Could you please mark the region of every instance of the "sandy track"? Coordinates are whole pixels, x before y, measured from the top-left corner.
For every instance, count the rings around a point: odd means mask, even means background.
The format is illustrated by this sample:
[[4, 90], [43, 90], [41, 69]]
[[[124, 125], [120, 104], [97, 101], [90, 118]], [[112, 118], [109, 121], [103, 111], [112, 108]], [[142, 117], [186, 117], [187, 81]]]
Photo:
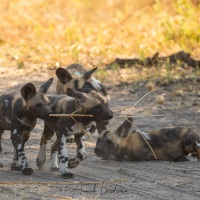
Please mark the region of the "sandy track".
[[[77, 168], [72, 170], [75, 174], [75, 178], [69, 180], [61, 179], [58, 172], [49, 172], [49, 150], [53, 140], [48, 143], [48, 151], [47, 162], [44, 169], [40, 171], [37, 168], [35, 162], [39, 147], [39, 141], [43, 126], [43, 122], [39, 119], [36, 127], [35, 127], [29, 140], [26, 146], [27, 155], [34, 172], [31, 176], [25, 176], [18, 172], [10, 171], [10, 165], [13, 155], [13, 150], [10, 139], [10, 132], [5, 132], [2, 143], [4, 151], [3, 158], [4, 168], [0, 170], [0, 199], [29, 199], [33, 200], [40, 199], [131, 199], [138, 200], [145, 199], [175, 200], [179, 199], [186, 200], [200, 199], [200, 164], [192, 157], [190, 162], [163, 162], [159, 161], [143, 162], [126, 162], [106, 161], [96, 157], [93, 151], [95, 143], [88, 139], [86, 143], [87, 151], [87, 157]], [[183, 96], [179, 97], [173, 96], [173, 91], [174, 85], [163, 88], [159, 88], [158, 94], [166, 92], [166, 105], [156, 105], [154, 101], [155, 97], [151, 94], [142, 100], [131, 112], [135, 115], [134, 123], [139, 129], [146, 130], [156, 129], [164, 127], [183, 126], [191, 126], [194, 130], [199, 131], [199, 105], [192, 103], [200, 98], [191, 90], [184, 86], [185, 92]], [[139, 99], [147, 92], [143, 86], [133, 90], [132, 85], [124, 86], [114, 87], [109, 91], [112, 97], [111, 106], [113, 110], [117, 110], [123, 106], [134, 104]], [[45, 72], [42, 74], [37, 74], [25, 76], [18, 79], [10, 79], [7, 77], [0, 78], [0, 92], [19, 90], [21, 86], [31, 80], [39, 85], [41, 81], [48, 79], [53, 73], [48, 74]], [[110, 126], [117, 127], [123, 119], [116, 116], [111, 122]], [[74, 144], [69, 144], [69, 155], [73, 156], [76, 148]], [[55, 83], [49, 92], [52, 94], [55, 88]], [[93, 138], [97, 139], [97, 134], [93, 134]], [[151, 113], [146, 116], [141, 116], [145, 113]]]

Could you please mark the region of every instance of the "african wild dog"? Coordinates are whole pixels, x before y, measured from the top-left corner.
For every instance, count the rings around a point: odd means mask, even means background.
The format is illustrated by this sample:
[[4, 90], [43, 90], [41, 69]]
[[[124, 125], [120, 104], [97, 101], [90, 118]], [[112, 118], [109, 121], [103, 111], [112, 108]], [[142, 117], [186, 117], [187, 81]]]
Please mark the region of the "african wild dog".
[[[58, 68], [56, 71], [56, 74], [58, 79], [56, 88], [57, 94], [65, 94], [70, 95], [70, 93], [68, 91], [69, 88], [73, 89], [77, 91], [81, 91], [81, 89], [84, 83], [86, 82], [90, 82], [94, 87], [99, 92], [108, 100], [109, 98], [107, 94], [106, 88], [101, 83], [101, 82], [94, 78], [92, 75], [96, 70], [97, 68], [87, 71], [86, 70], [82, 65], [78, 64], [70, 64], [66, 69], [62, 68]], [[94, 133], [97, 127], [98, 132], [100, 133], [101, 131], [106, 129], [106, 126], [102, 124], [98, 123], [97, 123], [95, 127], [94, 123], [89, 131], [89, 132]], [[73, 134], [72, 136], [69, 137], [67, 141], [69, 142], [73, 142], [74, 138]]]
[[[45, 121], [45, 125], [41, 140], [39, 153], [37, 157], [36, 163], [39, 168], [42, 168], [45, 163], [46, 157], [46, 148], [47, 140], [50, 140], [53, 136], [55, 130], [57, 138], [51, 149], [51, 164], [50, 171], [56, 171], [59, 169], [63, 178], [70, 178], [74, 175], [70, 173], [69, 168], [74, 168], [82, 161], [85, 156], [85, 147], [84, 143], [85, 137], [81, 131], [81, 128], [85, 129], [89, 126], [92, 121], [99, 122], [104, 124], [108, 124], [109, 120], [113, 117], [113, 113], [108, 107], [107, 103], [103, 97], [103, 96], [96, 92], [91, 84], [86, 82], [83, 86], [81, 92], [76, 91], [72, 89], [68, 89], [70, 93], [70, 96], [64, 95], [58, 95], [50, 98], [50, 106], [55, 114], [68, 114], [72, 113], [81, 114], [91, 115], [94, 117], [88, 117], [86, 116], [82, 117], [78, 116], [70, 117], [55, 117], [49, 116]], [[70, 135], [74, 135], [77, 147], [77, 151], [76, 156], [72, 159], [68, 160], [66, 140]], [[58, 153], [59, 167], [57, 163], [57, 155]], [[84, 93], [86, 91], [89, 93]]]
[[58, 78], [56, 89], [57, 94], [69, 94], [68, 91], [68, 87], [77, 91], [81, 91], [81, 89], [83, 85], [85, 82], [89, 82], [105, 97], [107, 97], [107, 92], [105, 88], [100, 82], [91, 75], [96, 71], [97, 67], [92, 69], [93, 70], [86, 71], [86, 70], [82, 65], [78, 64], [71, 64], [73, 65], [69, 65], [66, 69], [62, 68], [58, 68], [56, 71], [56, 74]]
[[113, 131], [106, 130], [101, 133], [96, 143], [96, 146], [94, 151], [96, 155], [105, 159], [110, 159], [132, 161], [142, 161], [155, 160], [153, 153], [147, 143], [140, 134], [147, 140], [154, 152], [158, 160], [175, 161], [184, 161], [188, 160], [185, 156], [190, 153], [194, 153], [199, 159], [200, 155], [200, 135], [197, 134], [190, 129], [175, 127], [177, 128], [165, 128], [158, 131], [142, 132], [138, 130], [130, 131], [132, 124], [132, 118], [128, 118], [128, 121], [125, 121], [117, 130]]
[[[53, 112], [48, 105], [49, 101], [45, 94], [49, 88], [52, 83], [53, 79], [52, 77], [40, 87], [38, 93], [33, 83], [29, 83], [25, 85], [21, 88], [21, 94], [14, 93], [2, 94], [0, 97], [0, 137], [1, 139], [4, 130], [11, 130], [11, 138], [15, 151], [14, 159], [11, 165], [11, 170], [22, 171], [22, 174], [29, 175], [33, 173], [33, 169], [29, 167], [27, 159], [25, 155], [24, 148], [25, 144], [29, 138], [31, 130], [35, 127], [37, 118], [44, 119]], [[2, 147], [0, 145], [1, 149], [2, 152]]]

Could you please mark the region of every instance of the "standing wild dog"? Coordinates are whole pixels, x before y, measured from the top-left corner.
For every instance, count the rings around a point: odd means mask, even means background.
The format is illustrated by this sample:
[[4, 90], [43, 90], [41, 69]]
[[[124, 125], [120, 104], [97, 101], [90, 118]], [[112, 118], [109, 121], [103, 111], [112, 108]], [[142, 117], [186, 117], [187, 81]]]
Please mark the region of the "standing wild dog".
[[[50, 106], [54, 114], [70, 114], [72, 113], [88, 115], [92, 115], [92, 117], [84, 116], [65, 117], [55, 117], [49, 116], [45, 121], [45, 125], [41, 140], [39, 153], [37, 157], [36, 163], [39, 168], [42, 168], [45, 163], [46, 157], [46, 148], [47, 140], [50, 140], [56, 131], [57, 141], [52, 145], [51, 152], [51, 171], [57, 171], [59, 169], [63, 178], [70, 178], [74, 175], [70, 173], [69, 168], [74, 168], [82, 161], [85, 156], [85, 144], [84, 146], [85, 137], [81, 130], [82, 129], [86, 129], [93, 121], [102, 123], [103, 124], [108, 124], [109, 120], [113, 117], [113, 113], [108, 107], [107, 103], [103, 97], [103, 96], [94, 90], [92, 85], [86, 82], [83, 86], [81, 92], [76, 91], [69, 88], [70, 96], [64, 95], [58, 95], [50, 98]], [[77, 147], [77, 151], [76, 156], [72, 159], [68, 159], [66, 140], [70, 135], [74, 135]], [[57, 162], [57, 154], [58, 156], [59, 166]], [[86, 91], [89, 93], [84, 93]]]
[[[100, 92], [104, 97], [105, 98], [109, 99], [107, 93], [106, 89], [101, 83], [101, 82], [94, 78], [92, 75], [96, 70], [97, 68], [87, 71], [86, 70], [82, 65], [78, 64], [70, 64], [66, 69], [62, 68], [58, 68], [56, 71], [56, 74], [58, 79], [56, 89], [57, 94], [66, 94], [70, 96], [70, 93], [68, 89], [73, 89], [77, 91], [81, 91], [81, 89], [84, 83], [86, 82], [90, 82], [98, 92]], [[88, 130], [92, 133], [95, 132], [96, 127], [99, 133], [101, 132], [101, 131], [106, 129], [106, 126], [102, 124], [98, 123], [97, 123], [95, 128], [95, 125], [92, 125], [90, 130]], [[69, 142], [73, 142], [74, 138], [73, 134], [71, 137], [69, 137], [67, 141]]]
[[89, 82], [105, 97], [107, 97], [107, 92], [105, 88], [101, 83], [101, 82], [96, 79], [91, 75], [96, 71], [97, 67], [91, 70], [87, 71], [86, 70], [82, 65], [76, 64], [71, 64], [73, 65], [69, 65], [66, 69], [62, 68], [58, 68], [56, 71], [56, 74], [58, 78], [56, 89], [57, 94], [69, 94], [68, 91], [68, 87], [77, 91], [81, 91], [81, 89], [83, 85], [85, 82]]
[[188, 160], [185, 156], [190, 153], [195, 154], [199, 159], [200, 155], [200, 135], [197, 134], [190, 129], [175, 127], [177, 128], [165, 128], [158, 131], [143, 132], [139, 131], [130, 131], [132, 124], [132, 118], [128, 118], [128, 121], [125, 121], [117, 130], [113, 131], [106, 130], [101, 133], [97, 141], [96, 146], [94, 151], [96, 155], [105, 159], [111, 159], [131, 161], [142, 161], [155, 160], [153, 153], [147, 143], [140, 134], [147, 140], [154, 152], [158, 160], [175, 161], [184, 161]]
[[[49, 101], [45, 94], [49, 88], [52, 83], [53, 79], [52, 77], [40, 87], [37, 93], [35, 86], [31, 83], [24, 85], [21, 89], [21, 95], [16, 93], [12, 93], [4, 94], [0, 96], [0, 139], [5, 129], [6, 130], [11, 130], [11, 138], [15, 151], [14, 159], [11, 165], [11, 170], [22, 171], [22, 174], [29, 175], [33, 173], [33, 169], [29, 167], [27, 159], [25, 155], [24, 148], [25, 144], [29, 138], [31, 130], [35, 127], [37, 118], [44, 119], [53, 112], [48, 105]], [[2, 147], [0, 145], [0, 151], [2, 151]]]

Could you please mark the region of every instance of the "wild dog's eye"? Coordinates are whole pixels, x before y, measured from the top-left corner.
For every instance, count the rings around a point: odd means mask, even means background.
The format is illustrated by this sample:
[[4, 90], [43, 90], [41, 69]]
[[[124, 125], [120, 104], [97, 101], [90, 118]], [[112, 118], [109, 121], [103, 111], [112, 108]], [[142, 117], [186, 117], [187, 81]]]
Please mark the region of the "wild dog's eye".
[[37, 102], [36, 107], [41, 107], [42, 105], [42, 103], [38, 103]]
[[101, 109], [101, 105], [98, 105], [93, 108], [96, 110], [100, 110]]

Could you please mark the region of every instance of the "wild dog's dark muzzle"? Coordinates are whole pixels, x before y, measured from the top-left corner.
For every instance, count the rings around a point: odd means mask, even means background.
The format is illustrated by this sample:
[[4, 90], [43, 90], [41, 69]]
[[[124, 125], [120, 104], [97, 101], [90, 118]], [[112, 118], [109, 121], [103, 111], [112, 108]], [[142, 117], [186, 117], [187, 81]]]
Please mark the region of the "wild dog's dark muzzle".
[[48, 115], [53, 114], [53, 111], [49, 108], [48, 107], [46, 114], [46, 116], [50, 116]]
[[103, 115], [101, 117], [99, 121], [100, 124], [104, 125], [108, 125], [109, 123], [109, 119], [110, 121], [113, 117], [113, 111], [110, 110], [108, 111]]
[[42, 113], [41, 119], [45, 119], [51, 114], [53, 114], [53, 111], [48, 107], [46, 107], [44, 111]]
[[113, 118], [113, 112], [114, 111], [110, 110], [108, 116], [108, 118], [109, 120]]

